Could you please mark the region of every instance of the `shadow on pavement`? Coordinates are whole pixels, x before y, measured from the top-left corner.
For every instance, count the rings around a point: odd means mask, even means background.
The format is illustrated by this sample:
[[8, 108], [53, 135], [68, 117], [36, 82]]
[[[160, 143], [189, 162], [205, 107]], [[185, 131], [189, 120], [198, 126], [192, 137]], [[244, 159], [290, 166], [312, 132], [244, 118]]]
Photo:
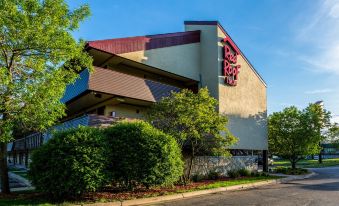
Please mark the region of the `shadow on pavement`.
[[339, 182], [331, 182], [327, 183], [316, 184], [308, 185], [304, 185], [300, 187], [303, 189], [311, 190], [326, 191], [339, 191]]

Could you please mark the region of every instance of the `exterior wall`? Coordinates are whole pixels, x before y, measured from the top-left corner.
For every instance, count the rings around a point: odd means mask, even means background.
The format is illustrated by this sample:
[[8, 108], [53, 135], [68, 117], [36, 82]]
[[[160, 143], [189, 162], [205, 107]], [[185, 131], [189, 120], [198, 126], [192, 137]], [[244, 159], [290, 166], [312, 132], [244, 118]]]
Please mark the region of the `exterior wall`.
[[241, 65], [238, 82], [236, 86], [231, 86], [225, 85], [223, 76], [222, 75], [222, 66], [223, 54], [221, 40], [226, 37], [220, 28], [218, 28], [218, 55], [219, 89], [219, 113], [226, 114], [229, 118], [229, 124], [228, 126], [230, 130], [239, 140], [237, 144], [233, 146], [233, 149], [246, 149], [267, 150], [268, 147], [267, 142], [267, 109], [266, 86], [251, 67], [251, 66], [242, 55], [238, 55], [238, 64]]
[[[134, 106], [130, 105], [118, 104], [116, 105], [107, 105], [105, 111], [105, 115], [108, 116], [110, 115], [113, 110], [116, 114], [116, 117], [132, 118], [139, 119], [143, 119], [147, 108]], [[139, 113], [137, 113], [137, 111], [138, 109]]]
[[147, 50], [125, 53], [118, 55], [138, 62], [139, 62], [176, 74], [199, 81], [200, 59], [200, 43], [192, 43], [178, 46], [174, 46], [162, 48]]
[[218, 70], [217, 72], [218, 64], [218, 60], [217, 29], [216, 25], [185, 25], [185, 31], [190, 31], [199, 30], [201, 31], [200, 42], [200, 59], [198, 60], [201, 66], [199, 72], [200, 76], [199, 78], [200, 82], [200, 86], [205, 87], [207, 86], [211, 95], [217, 99], [219, 95], [218, 90], [218, 84], [215, 82], [218, 82]]
[[[193, 164], [192, 171], [191, 175], [200, 175], [204, 176], [209, 174], [209, 172], [216, 172], [223, 176], [228, 176], [228, 171], [232, 170], [236, 170], [240, 169], [245, 168], [251, 171], [257, 171], [258, 169], [257, 157], [255, 156], [233, 156], [232, 158], [228, 157], [210, 156], [199, 156], [194, 159]], [[187, 165], [188, 165], [188, 161], [186, 161], [186, 165]], [[187, 169], [189, 168], [186, 166], [186, 170]]]
[[238, 55], [238, 63], [241, 67], [237, 86], [231, 86], [225, 85], [223, 75], [222, 77], [223, 47], [221, 41], [226, 37], [225, 34], [218, 24], [206, 25], [185, 24], [185, 30], [190, 31], [201, 30], [200, 51], [200, 86], [203, 87], [207, 86], [212, 96], [219, 100], [219, 112], [228, 116], [229, 120], [228, 128], [239, 140], [237, 144], [231, 148], [234, 149], [267, 150], [268, 146], [267, 141], [267, 111], [266, 86], [261, 78], [252, 67], [243, 55]]

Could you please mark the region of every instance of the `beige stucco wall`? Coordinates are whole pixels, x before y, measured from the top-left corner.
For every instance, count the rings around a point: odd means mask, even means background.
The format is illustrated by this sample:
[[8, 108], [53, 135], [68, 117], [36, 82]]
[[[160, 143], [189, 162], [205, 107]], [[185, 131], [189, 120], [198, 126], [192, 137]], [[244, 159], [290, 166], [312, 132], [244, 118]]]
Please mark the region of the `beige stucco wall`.
[[241, 66], [237, 86], [231, 86], [225, 85], [223, 76], [222, 75], [222, 65], [223, 57], [221, 40], [225, 37], [224, 33], [218, 28], [218, 60], [219, 84], [218, 88], [219, 92], [219, 113], [226, 114], [229, 118], [229, 123], [228, 127], [233, 134], [239, 138], [239, 140], [237, 144], [232, 147], [235, 149], [252, 149], [265, 150], [268, 148], [267, 141], [267, 109], [266, 86], [257, 75], [242, 55], [238, 55], [238, 62]]
[[[115, 111], [117, 117], [133, 118], [142, 119], [144, 118], [145, 110], [147, 110], [143, 107], [134, 106], [132, 105], [119, 104], [115, 105], [106, 105], [105, 112], [105, 116], [109, 116], [112, 111]], [[137, 110], [139, 110], [139, 113], [137, 113]]]
[[222, 69], [223, 53], [221, 40], [226, 36], [217, 25], [185, 25], [185, 31], [201, 30], [200, 56], [201, 55], [200, 61], [201, 87], [207, 86], [212, 96], [219, 100], [219, 112], [229, 117], [229, 123], [228, 127], [233, 134], [238, 137], [239, 140], [237, 144], [232, 147], [235, 149], [246, 149], [267, 150], [267, 124], [266, 120], [267, 112], [266, 86], [263, 82], [242, 55], [238, 55], [238, 61], [241, 66], [239, 78], [237, 86], [233, 87], [225, 85], [222, 73]]
[[200, 72], [199, 70], [200, 76], [200, 87], [208, 87], [211, 95], [217, 99], [219, 95], [218, 90], [218, 70], [217, 72], [218, 65], [218, 61], [217, 28], [215, 25], [185, 25], [185, 31], [192, 31], [199, 30], [201, 31], [200, 46]]
[[200, 48], [200, 43], [191, 43], [193, 44], [188, 44], [155, 49], [125, 53], [118, 55], [130, 59], [173, 73], [196, 80], [199, 80], [200, 60], [199, 62]]

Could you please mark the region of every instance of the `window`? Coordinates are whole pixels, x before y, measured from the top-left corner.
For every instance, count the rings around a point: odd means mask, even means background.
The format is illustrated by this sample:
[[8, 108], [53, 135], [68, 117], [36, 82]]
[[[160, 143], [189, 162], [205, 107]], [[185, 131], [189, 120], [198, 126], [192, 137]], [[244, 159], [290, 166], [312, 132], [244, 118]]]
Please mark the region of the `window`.
[[103, 107], [99, 107], [97, 110], [97, 114], [100, 115], [105, 115], [105, 106], [101, 106]]

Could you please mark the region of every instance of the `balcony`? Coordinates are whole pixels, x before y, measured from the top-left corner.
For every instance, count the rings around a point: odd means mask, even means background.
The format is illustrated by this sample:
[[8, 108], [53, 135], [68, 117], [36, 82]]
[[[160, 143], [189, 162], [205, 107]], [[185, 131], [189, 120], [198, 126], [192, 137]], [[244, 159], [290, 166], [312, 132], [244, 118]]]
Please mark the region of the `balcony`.
[[128, 118], [118, 118], [92, 114], [87, 114], [89, 115], [84, 115], [80, 117], [76, 118], [70, 120], [57, 125], [53, 127], [44, 133], [35, 133], [20, 139], [15, 140], [11, 145], [11, 148], [8, 148], [9, 152], [13, 151], [17, 152], [31, 150], [36, 149], [51, 138], [54, 131], [60, 131], [79, 127], [79, 126], [102, 127], [106, 127], [117, 121], [122, 120], [132, 121], [136, 119]]
[[14, 141], [12, 145], [12, 150], [17, 151], [22, 151], [31, 150], [37, 148], [42, 145], [43, 140], [43, 136], [42, 133], [36, 133], [29, 135], [25, 137]]

